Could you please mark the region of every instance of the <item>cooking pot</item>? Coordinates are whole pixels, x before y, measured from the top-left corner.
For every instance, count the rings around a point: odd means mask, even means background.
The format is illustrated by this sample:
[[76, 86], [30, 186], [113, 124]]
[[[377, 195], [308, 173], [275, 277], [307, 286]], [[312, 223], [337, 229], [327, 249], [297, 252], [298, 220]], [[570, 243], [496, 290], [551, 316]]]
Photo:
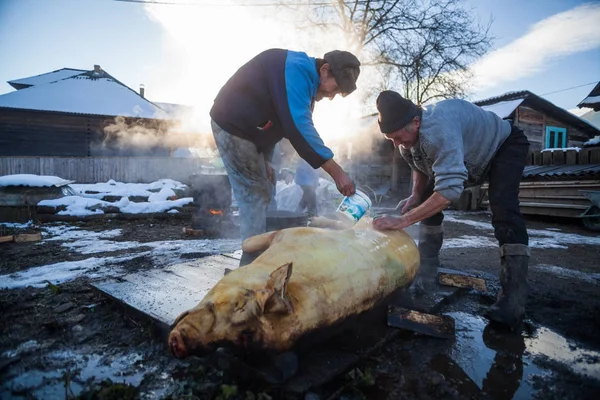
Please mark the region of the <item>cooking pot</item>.
[[305, 213], [287, 211], [279, 210], [268, 210], [266, 216], [267, 214], [267, 231], [271, 231], [293, 227], [306, 227], [308, 222], [308, 215]]

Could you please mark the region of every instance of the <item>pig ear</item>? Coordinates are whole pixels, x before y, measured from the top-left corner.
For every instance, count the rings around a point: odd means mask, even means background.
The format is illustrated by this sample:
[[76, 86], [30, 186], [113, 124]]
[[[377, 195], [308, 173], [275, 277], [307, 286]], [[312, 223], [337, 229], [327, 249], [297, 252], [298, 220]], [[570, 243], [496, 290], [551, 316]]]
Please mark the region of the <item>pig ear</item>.
[[267, 286], [267, 290], [271, 294], [265, 304], [264, 311], [265, 313], [269, 313], [273, 312], [278, 313], [290, 313], [293, 311], [292, 306], [288, 299], [285, 297], [287, 289], [287, 285], [292, 272], [292, 262], [281, 266], [271, 273]]
[[267, 283], [267, 289], [273, 290], [281, 296], [283, 297], [286, 291], [288, 281], [292, 273], [292, 269], [293, 263], [288, 263], [279, 267], [274, 271], [270, 275], [270, 277]]

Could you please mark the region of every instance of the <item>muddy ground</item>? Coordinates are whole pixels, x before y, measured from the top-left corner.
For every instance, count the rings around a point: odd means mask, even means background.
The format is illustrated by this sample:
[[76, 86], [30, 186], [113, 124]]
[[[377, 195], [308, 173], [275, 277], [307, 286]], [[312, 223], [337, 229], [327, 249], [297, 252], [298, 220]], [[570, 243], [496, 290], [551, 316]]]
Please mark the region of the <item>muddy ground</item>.
[[[600, 391], [600, 289], [600, 246], [572, 239], [564, 248], [533, 248], [529, 275], [532, 288], [528, 307], [527, 322], [522, 331], [513, 334], [490, 327], [482, 316], [484, 307], [492, 303], [498, 284], [498, 250], [490, 247], [453, 247], [444, 249], [441, 258], [446, 267], [462, 270], [487, 279], [491, 290], [486, 295], [468, 291], [455, 297], [439, 311], [455, 318], [457, 331], [456, 339], [445, 340], [404, 333], [331, 382], [301, 394], [284, 392], [280, 388], [259, 382], [242, 382], [226, 370], [221, 370], [201, 359], [175, 360], [165, 346], [164, 335], [150, 320], [128, 312], [125, 308], [89, 286], [90, 278], [81, 277], [64, 284], [0, 290], [0, 399], [41, 399], [86, 398], [93, 399], [161, 398], [172, 399], [275, 399], [280, 398], [341, 399], [504, 399], [519, 398], [562, 399], [593, 399]], [[91, 256], [71, 251], [60, 242], [44, 240], [40, 243], [0, 244], [0, 276], [38, 266], [85, 259]], [[121, 235], [112, 240], [147, 242], [193, 239], [182, 235], [182, 228], [191, 225], [183, 220], [140, 220], [136, 221], [97, 221], [77, 224], [79, 229], [97, 232], [121, 228]], [[489, 222], [488, 213], [456, 213], [445, 222], [446, 238], [462, 240], [484, 237], [493, 240], [493, 232], [477, 228], [477, 224]], [[592, 239], [598, 236], [573, 221], [528, 218], [528, 229]], [[156, 267], [146, 255], [122, 263], [121, 267], [131, 271]], [[130, 250], [93, 255], [103, 257], [135, 252]], [[550, 236], [537, 235], [536, 241], [553, 240]], [[205, 255], [199, 252], [185, 257], [196, 258]], [[457, 223], [454, 219], [468, 220], [473, 224]]]

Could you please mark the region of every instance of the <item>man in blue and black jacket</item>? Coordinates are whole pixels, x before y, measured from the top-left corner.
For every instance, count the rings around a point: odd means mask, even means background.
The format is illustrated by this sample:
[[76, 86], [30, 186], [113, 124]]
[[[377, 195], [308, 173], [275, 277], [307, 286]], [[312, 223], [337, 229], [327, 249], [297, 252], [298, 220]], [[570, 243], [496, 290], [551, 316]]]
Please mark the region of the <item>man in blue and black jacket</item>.
[[[352, 195], [356, 189], [348, 174], [333, 160], [333, 153], [323, 142], [313, 124], [312, 113], [315, 101], [319, 101], [326, 97], [332, 99], [338, 94], [345, 96], [356, 90], [356, 81], [360, 72], [360, 61], [350, 52], [336, 50], [326, 53], [322, 59], [310, 57], [304, 53], [281, 49], [270, 49], [259, 54], [240, 68], [221, 89], [210, 112], [213, 132], [216, 144], [227, 171], [234, 194], [239, 206], [241, 236], [242, 240], [266, 232], [266, 211], [270, 200], [274, 176], [271, 160], [275, 144], [285, 137], [290, 141], [297, 153], [315, 169], [322, 168], [333, 178], [339, 191], [344, 195]], [[239, 265], [245, 265], [252, 261], [255, 255], [243, 254]]]

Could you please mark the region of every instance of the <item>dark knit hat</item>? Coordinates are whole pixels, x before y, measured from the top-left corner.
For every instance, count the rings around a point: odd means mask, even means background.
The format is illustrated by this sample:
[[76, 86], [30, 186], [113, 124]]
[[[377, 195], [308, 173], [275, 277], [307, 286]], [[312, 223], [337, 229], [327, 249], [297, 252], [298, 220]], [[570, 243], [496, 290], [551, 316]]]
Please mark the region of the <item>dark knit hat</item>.
[[382, 133], [392, 133], [403, 128], [410, 123], [412, 119], [420, 114], [419, 108], [411, 101], [402, 97], [398, 92], [388, 90], [380, 93], [376, 101], [376, 105], [379, 112], [379, 126]]
[[360, 73], [360, 61], [351, 52], [336, 50], [326, 53], [323, 58], [328, 65], [329, 63], [330, 70], [340, 89], [342, 97], [344, 97], [353, 92], [356, 88], [356, 82]]

